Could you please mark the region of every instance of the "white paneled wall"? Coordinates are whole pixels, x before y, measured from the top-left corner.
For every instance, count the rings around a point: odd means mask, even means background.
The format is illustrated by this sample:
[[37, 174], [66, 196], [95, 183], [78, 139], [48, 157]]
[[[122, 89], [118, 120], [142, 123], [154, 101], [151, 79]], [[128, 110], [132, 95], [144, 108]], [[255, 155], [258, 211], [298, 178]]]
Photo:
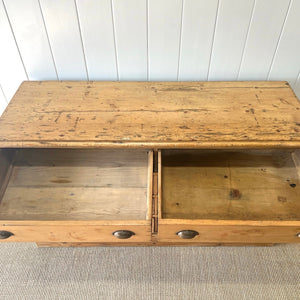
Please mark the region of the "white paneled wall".
[[18, 48], [28, 76], [30, 80], [42, 79], [57, 80], [57, 77], [54, 64], [53, 63], [53, 59], [47, 36], [47, 34], [40, 8], [39, 2], [34, 0], [14, 0], [12, 1], [6, 1], [5, 5], [11, 28], [16, 40]]
[[255, 1], [253, 0], [228, 0], [224, 1], [219, 1], [219, 7], [216, 21], [214, 39], [211, 54], [211, 60], [208, 77], [208, 80], [237, 80], [238, 74], [240, 69], [242, 56], [244, 52], [244, 47], [246, 40]]
[[260, 79], [266, 79], [269, 73], [273, 57], [276, 50], [288, 11], [290, 0], [256, 0], [246, 42], [238, 78], [241, 80], [253, 79], [251, 80]]
[[146, 0], [130, 0], [122, 1], [118, 0], [116, 1], [112, 1], [112, 6], [114, 29], [117, 65], [118, 69], [118, 79], [123, 80], [147, 80], [147, 5]]
[[0, 0], [0, 112], [4, 109], [19, 85], [24, 80], [252, 80], [288, 80], [300, 98], [300, 0], [71, 0]]
[[[1, 43], [0, 50], [0, 82], [1, 88], [4, 94], [7, 101], [9, 101], [18, 87], [20, 83], [24, 80], [28, 79], [18, 47], [18, 46], [11, 28], [10, 22], [7, 16], [5, 7], [1, 1], [0, 3], [0, 39]], [[2, 109], [5, 105], [2, 103], [0, 106]]]
[[217, 11], [218, 11], [218, 0], [213, 0], [209, 1], [205, 0], [185, 0], [184, 2], [182, 20], [180, 53], [179, 72], [179, 80], [200, 80], [204, 81], [207, 80], [214, 34]]
[[77, 5], [79, 21], [80, 26], [88, 73], [90, 80], [118, 80], [117, 70], [117, 66], [115, 46], [114, 29], [112, 14], [112, 6], [110, 0], [94, 1], [96, 0], [87, 0], [83, 1], [76, 1]]

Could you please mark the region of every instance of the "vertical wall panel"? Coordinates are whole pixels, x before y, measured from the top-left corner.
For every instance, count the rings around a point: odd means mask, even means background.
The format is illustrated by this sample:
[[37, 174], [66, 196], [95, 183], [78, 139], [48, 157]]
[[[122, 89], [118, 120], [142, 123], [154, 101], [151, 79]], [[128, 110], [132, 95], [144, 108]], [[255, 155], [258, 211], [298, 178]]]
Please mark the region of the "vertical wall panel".
[[42, 0], [40, 1], [46, 25], [46, 27], [49, 37], [58, 74], [59, 80], [87, 80], [87, 74], [79, 26], [78, 25], [76, 6], [73, 0], [66, 0], [54, 1]]
[[243, 58], [239, 75], [239, 79], [244, 80], [256, 80], [258, 79], [263, 80], [267, 79], [276, 47], [280, 34], [287, 12], [290, 0], [256, 0], [256, 4], [254, 9], [252, 21], [250, 27]]
[[7, 100], [9, 102], [15, 92], [22, 81], [27, 79], [27, 78], [18, 49], [15, 42], [14, 37], [9, 24], [2, 1], [0, 1], [0, 39], [1, 43], [0, 50], [0, 83]]
[[177, 80], [178, 71], [179, 49], [180, 45], [181, 25], [182, 0], [149, 0], [148, 7], [149, 11], [148, 22], [148, 31], [149, 39], [148, 37], [149, 49], [149, 80]]
[[215, 32], [213, 47], [211, 57], [211, 61], [208, 78], [210, 80], [236, 80], [238, 73], [242, 57], [244, 47], [254, 4], [254, 0], [228, 0], [224, 1], [220, 0]]
[[282, 34], [274, 59], [273, 64], [271, 68], [269, 79], [274, 80], [289, 80], [293, 84], [295, 84], [297, 76], [300, 70], [300, 1], [294, 0], [291, 5]]
[[295, 84], [292, 86], [296, 95], [300, 101], [300, 71], [295, 81]]
[[111, 0], [101, 0], [97, 1], [91, 0], [77, 0], [77, 5], [80, 25], [85, 53], [88, 72], [90, 80], [116, 80], [117, 78], [116, 60], [114, 40], [113, 26], [111, 6]]
[[121, 80], [147, 80], [147, 9], [146, 0], [113, 0], [113, 13], [115, 29], [115, 34], [117, 55], [119, 78]]
[[39, 2], [35, 0], [19, 0], [9, 1], [5, 0], [5, 4], [13, 30], [28, 76], [30, 80], [43, 79], [57, 79], [56, 73], [43, 21], [39, 4]]
[[208, 80], [265, 80], [288, 80], [299, 96], [300, 92], [300, 81], [299, 77], [300, 65], [300, 0], [112, 0], [0, 0], [0, 82], [3, 92], [0, 97], [9, 101], [22, 81], [27, 79], [40, 80], [87, 80]]
[[7, 104], [4, 93], [3, 92], [1, 85], [0, 87], [0, 116], [1, 116], [7, 105]]
[[213, 0], [209, 1], [205, 0], [184, 0], [182, 25], [180, 58], [179, 71], [179, 80], [206, 80], [208, 72], [210, 57], [215, 26], [215, 22], [218, 3], [218, 0]]

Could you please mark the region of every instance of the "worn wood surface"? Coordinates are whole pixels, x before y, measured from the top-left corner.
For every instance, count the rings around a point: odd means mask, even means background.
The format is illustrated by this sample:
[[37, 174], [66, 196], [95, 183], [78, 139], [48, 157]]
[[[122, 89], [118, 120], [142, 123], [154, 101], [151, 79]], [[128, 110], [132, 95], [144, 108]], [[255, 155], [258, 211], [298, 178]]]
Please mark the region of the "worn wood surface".
[[148, 155], [147, 178], [147, 204], [146, 202], [147, 208], [147, 217], [146, 215], [147, 220], [151, 220], [152, 223], [153, 202], [152, 196], [153, 186], [153, 151], [148, 151]]
[[153, 161], [148, 162], [148, 153], [143, 150], [127, 150], [123, 151], [93, 150], [49, 149], [22, 149], [17, 155], [9, 182], [0, 204], [0, 220], [141, 220], [152, 219], [148, 208], [149, 204], [149, 176], [148, 165]]
[[[208, 247], [215, 246], [272, 246], [275, 244], [271, 243], [245, 243], [247, 242], [241, 243], [207, 243], [195, 242], [191, 244], [192, 243], [184, 242], [186, 243], [174, 242], [171, 243], [167, 242], [144, 242], [138, 243], [134, 242], [136, 243], [122, 243], [121, 245], [122, 247], [126, 246], [133, 247], [141, 247], [158, 246], [162, 247], [166, 246], [168, 247], [173, 246], [177, 247], [180, 246], [184, 247], [185, 246], [210, 246]], [[120, 245], [113, 243], [97, 243], [93, 242], [89, 243], [78, 243], [74, 242], [72, 243], [68, 242], [56, 243], [43, 242], [45, 243], [36, 243], [39, 248], [48, 247], [99, 247], [120, 246]]]
[[[285, 226], [279, 222], [275, 225], [265, 224], [263, 223], [255, 225], [240, 225], [242, 224], [232, 222], [232, 225], [228, 225], [223, 222], [217, 223], [212, 221], [211, 224], [201, 224], [201, 222], [195, 222], [195, 224], [189, 224], [189, 222], [183, 223], [177, 222], [177, 224], [165, 224], [159, 223], [159, 229], [157, 237], [158, 242], [191, 244], [198, 243], [234, 243], [245, 244], [287, 243], [300, 243], [300, 239], [297, 235], [300, 231], [300, 222], [294, 222], [294, 225], [289, 225]], [[199, 234], [195, 238], [188, 240], [181, 239], [176, 233], [182, 230], [196, 230]]]
[[[139, 224], [136, 222], [132, 222], [132, 224], [126, 226], [126, 221], [119, 225], [115, 224], [109, 225], [86, 223], [88, 222], [82, 222], [79, 224], [69, 224], [65, 222], [60, 225], [59, 224], [43, 222], [37, 222], [33, 225], [24, 225], [20, 226], [16, 225], [12, 225], [0, 226], [0, 231], [3, 230], [14, 233], [8, 239], [0, 240], [0, 242], [97, 242], [116, 243], [120, 245], [123, 243], [150, 242], [151, 240], [151, 225], [145, 223], [150, 221], [144, 221], [144, 224]], [[135, 233], [131, 238], [122, 240], [117, 238], [112, 233], [118, 230], [129, 230]]]
[[162, 156], [162, 218], [169, 219], [199, 219], [232, 220], [300, 220], [300, 180], [297, 168], [292, 157], [292, 152], [279, 150], [269, 151], [262, 150], [254, 151], [225, 151], [187, 150], [179, 151], [165, 150]]
[[13, 150], [9, 150], [1, 149], [0, 152], [0, 202], [4, 194], [10, 178], [12, 171], [13, 167], [12, 166], [12, 162], [15, 155], [15, 151]]
[[122, 147], [187, 148], [258, 147], [264, 148], [281, 147], [300, 147], [300, 104], [287, 82], [24, 82], [19, 89], [0, 120], [0, 147]]

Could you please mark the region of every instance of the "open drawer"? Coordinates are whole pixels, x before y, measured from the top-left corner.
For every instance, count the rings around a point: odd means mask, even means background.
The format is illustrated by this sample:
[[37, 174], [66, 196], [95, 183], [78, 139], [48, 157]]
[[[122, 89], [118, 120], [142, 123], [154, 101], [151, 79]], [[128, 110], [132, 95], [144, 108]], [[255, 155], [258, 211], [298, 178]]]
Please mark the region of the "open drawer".
[[219, 244], [258, 244], [281, 243], [300, 243], [300, 151], [284, 150], [194, 150], [164, 150], [159, 152], [158, 185], [159, 212], [158, 217], [158, 242], [164, 243]]
[[139, 150], [92, 150], [58, 149], [3, 149], [0, 154], [1, 166], [0, 172], [1, 188], [0, 219], [0, 241], [45, 243], [68, 242], [138, 243], [151, 241], [152, 172], [153, 168], [153, 151]]

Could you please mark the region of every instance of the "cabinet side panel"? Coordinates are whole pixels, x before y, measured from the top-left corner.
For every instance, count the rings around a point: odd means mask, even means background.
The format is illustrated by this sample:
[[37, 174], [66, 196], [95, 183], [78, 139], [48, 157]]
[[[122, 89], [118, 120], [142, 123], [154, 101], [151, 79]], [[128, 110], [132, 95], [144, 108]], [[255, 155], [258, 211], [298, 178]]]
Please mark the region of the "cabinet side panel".
[[13, 167], [13, 166], [12, 162], [15, 151], [11, 150], [5, 150], [1, 149], [0, 152], [0, 203], [4, 194], [10, 177]]

